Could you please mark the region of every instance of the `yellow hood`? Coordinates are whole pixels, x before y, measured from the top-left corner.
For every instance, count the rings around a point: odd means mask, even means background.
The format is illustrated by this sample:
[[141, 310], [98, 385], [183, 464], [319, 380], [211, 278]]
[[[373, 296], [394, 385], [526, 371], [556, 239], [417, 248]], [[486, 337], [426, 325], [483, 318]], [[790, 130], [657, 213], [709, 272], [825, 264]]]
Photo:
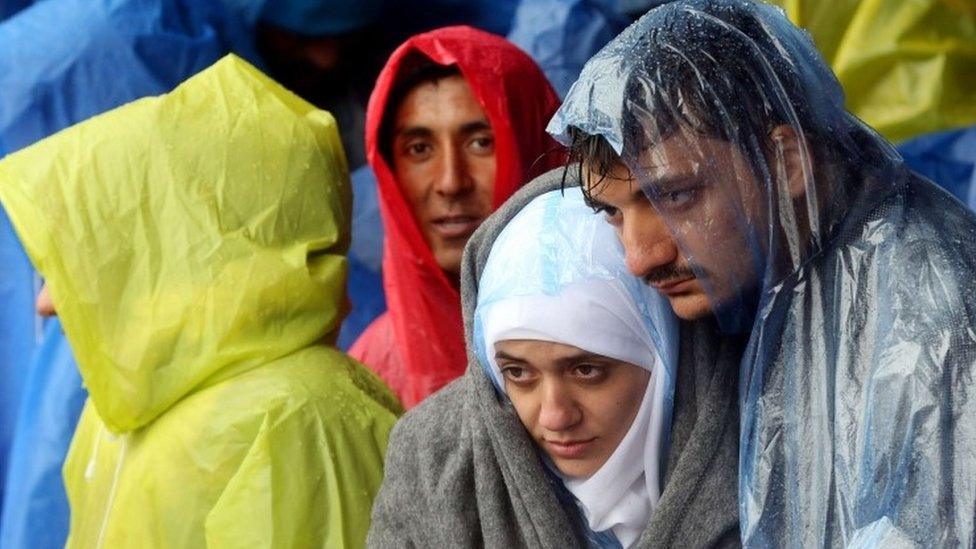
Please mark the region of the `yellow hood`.
[[147, 424], [191, 392], [313, 344], [337, 330], [343, 312], [350, 203], [348, 173], [334, 118], [287, 91], [238, 57], [228, 56], [164, 96], [140, 100], [65, 130], [0, 162], [0, 198], [37, 269], [44, 275], [97, 413], [113, 432], [126, 432]]

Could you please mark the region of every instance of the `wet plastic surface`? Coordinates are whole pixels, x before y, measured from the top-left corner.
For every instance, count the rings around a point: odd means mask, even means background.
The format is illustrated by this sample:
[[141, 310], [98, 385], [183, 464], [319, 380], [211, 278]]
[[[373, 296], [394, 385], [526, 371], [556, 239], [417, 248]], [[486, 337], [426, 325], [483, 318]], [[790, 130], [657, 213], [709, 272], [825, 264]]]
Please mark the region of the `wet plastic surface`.
[[740, 517], [746, 546], [874, 546], [888, 539], [928, 546], [973, 544], [976, 497], [976, 401], [971, 397], [976, 342], [976, 218], [958, 201], [907, 169], [891, 145], [845, 110], [842, 90], [806, 33], [796, 28], [774, 7], [735, 0], [676, 1], [653, 10], [613, 41], [589, 62], [548, 129], [569, 144], [571, 127], [604, 138], [631, 171], [672, 236], [725, 331], [750, 333], [750, 343], [741, 363]]

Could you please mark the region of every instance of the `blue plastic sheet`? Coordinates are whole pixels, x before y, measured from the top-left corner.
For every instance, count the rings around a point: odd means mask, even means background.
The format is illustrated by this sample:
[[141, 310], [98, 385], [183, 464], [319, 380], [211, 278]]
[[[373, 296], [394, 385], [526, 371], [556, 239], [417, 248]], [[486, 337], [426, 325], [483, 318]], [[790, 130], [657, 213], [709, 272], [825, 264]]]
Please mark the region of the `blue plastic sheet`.
[[631, 22], [618, 12], [618, 7], [613, 0], [531, 0], [522, 2], [517, 9], [508, 39], [520, 47], [536, 61], [560, 96], [564, 97], [569, 88], [579, 75], [585, 62]]
[[3, 480], [8, 468], [8, 458], [15, 427], [15, 418], [19, 407], [27, 370], [27, 363], [41, 337], [39, 324], [34, 314], [34, 298], [37, 279], [5, 213], [0, 208], [0, 510], [2, 510], [6, 490]]
[[400, 38], [393, 43], [398, 42], [415, 33], [434, 29], [442, 26], [463, 24], [472, 26], [504, 36], [511, 30], [514, 14], [521, 0], [391, 0], [384, 12], [381, 19], [382, 26]]
[[0, 0], [0, 21], [11, 16], [32, 3], [32, 0]]
[[946, 189], [972, 209], [976, 210], [976, 126], [972, 127], [921, 136], [903, 143], [897, 148], [910, 167]]
[[[0, 151], [0, 155], [13, 152], [70, 125], [140, 97], [163, 93], [231, 51], [256, 61], [252, 32], [218, 0], [45, 0], [0, 23]], [[0, 544], [4, 548], [62, 546], [67, 522], [62, 489], [44, 479], [60, 478], [60, 464], [74, 425], [73, 415], [49, 406], [34, 410], [24, 406], [57, 399], [65, 406], [84, 397], [79, 383], [72, 390], [62, 385], [45, 385], [44, 372], [63, 371], [59, 353], [46, 353], [32, 366], [40, 371], [34, 376], [30, 363], [35, 347], [41, 340], [41, 324], [32, 307], [39, 284], [4, 213], [0, 212], [0, 339], [0, 483], [3, 518], [0, 524]], [[12, 456], [8, 450], [12, 438], [20, 442], [41, 431], [62, 437], [36, 446], [19, 442]], [[47, 331], [42, 348], [61, 348], [63, 341], [59, 331]]]
[[27, 369], [22, 401], [12, 444], [9, 480], [4, 509], [0, 519], [0, 547], [6, 548], [63, 547], [69, 524], [69, 509], [61, 473], [61, 469], [73, 432], [87, 395], [66, 339], [57, 320], [52, 318], [44, 327], [44, 340]]
[[336, 35], [359, 30], [375, 23], [388, 0], [352, 0], [340, 1], [304, 0], [268, 0], [263, 11], [263, 18], [270, 23], [310, 36]]
[[347, 350], [374, 319], [386, 310], [385, 296], [381, 272], [384, 235], [379, 208], [377, 182], [371, 168], [367, 165], [354, 171], [351, 175], [353, 198], [352, 238], [348, 256], [349, 263], [348, 292], [351, 303], [351, 310], [343, 321], [337, 345], [341, 350]]

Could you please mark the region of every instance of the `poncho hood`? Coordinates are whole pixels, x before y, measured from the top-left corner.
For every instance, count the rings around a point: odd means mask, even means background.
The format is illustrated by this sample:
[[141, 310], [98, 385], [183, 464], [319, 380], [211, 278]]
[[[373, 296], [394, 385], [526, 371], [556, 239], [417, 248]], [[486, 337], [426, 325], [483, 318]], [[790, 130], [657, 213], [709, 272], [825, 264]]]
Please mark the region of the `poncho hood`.
[[468, 27], [459, 26], [445, 28], [414, 36], [395, 51], [380, 75], [368, 106], [366, 130], [367, 158], [378, 179], [379, 199], [385, 232], [383, 271], [389, 318], [397, 351], [392, 365], [367, 364], [380, 371], [400, 370], [399, 380], [391, 383], [406, 406], [410, 407], [461, 374], [465, 363], [460, 297], [457, 289], [437, 264], [416, 222], [413, 212], [381, 151], [380, 132], [390, 95], [406, 60], [419, 54], [440, 65], [457, 65], [489, 119], [495, 138], [496, 171], [493, 202], [496, 207], [506, 200], [516, 189], [534, 176], [560, 164], [565, 157], [555, 149], [559, 146], [543, 132], [545, 125], [559, 104], [557, 96], [536, 64], [515, 46], [500, 37]]
[[347, 170], [333, 117], [295, 96], [238, 58], [230, 55], [166, 95], [140, 100], [82, 123], [6, 158], [0, 165], [0, 197], [37, 269], [44, 275], [96, 410], [111, 431], [124, 432], [146, 425], [188, 394], [333, 336], [342, 317], [350, 202]]

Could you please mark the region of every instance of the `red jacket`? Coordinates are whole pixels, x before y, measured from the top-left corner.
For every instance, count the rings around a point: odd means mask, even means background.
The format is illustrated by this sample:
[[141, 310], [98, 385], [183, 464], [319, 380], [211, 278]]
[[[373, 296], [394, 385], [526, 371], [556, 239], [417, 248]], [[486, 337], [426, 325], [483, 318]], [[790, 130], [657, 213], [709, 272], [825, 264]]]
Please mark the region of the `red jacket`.
[[489, 119], [495, 138], [496, 177], [494, 191], [495, 209], [533, 177], [561, 164], [565, 156], [555, 152], [559, 146], [543, 131], [560, 100], [534, 61], [506, 39], [468, 27], [446, 27], [412, 37], [395, 51], [381, 73], [368, 105], [366, 127], [367, 158], [378, 180], [380, 208], [385, 230], [383, 273], [388, 310], [367, 328], [350, 350], [350, 354], [378, 373], [409, 408], [464, 373], [466, 359], [459, 292], [436, 262], [417, 225], [411, 209], [380, 150], [380, 128], [388, 100], [404, 59], [415, 51], [442, 65], [457, 65]]

